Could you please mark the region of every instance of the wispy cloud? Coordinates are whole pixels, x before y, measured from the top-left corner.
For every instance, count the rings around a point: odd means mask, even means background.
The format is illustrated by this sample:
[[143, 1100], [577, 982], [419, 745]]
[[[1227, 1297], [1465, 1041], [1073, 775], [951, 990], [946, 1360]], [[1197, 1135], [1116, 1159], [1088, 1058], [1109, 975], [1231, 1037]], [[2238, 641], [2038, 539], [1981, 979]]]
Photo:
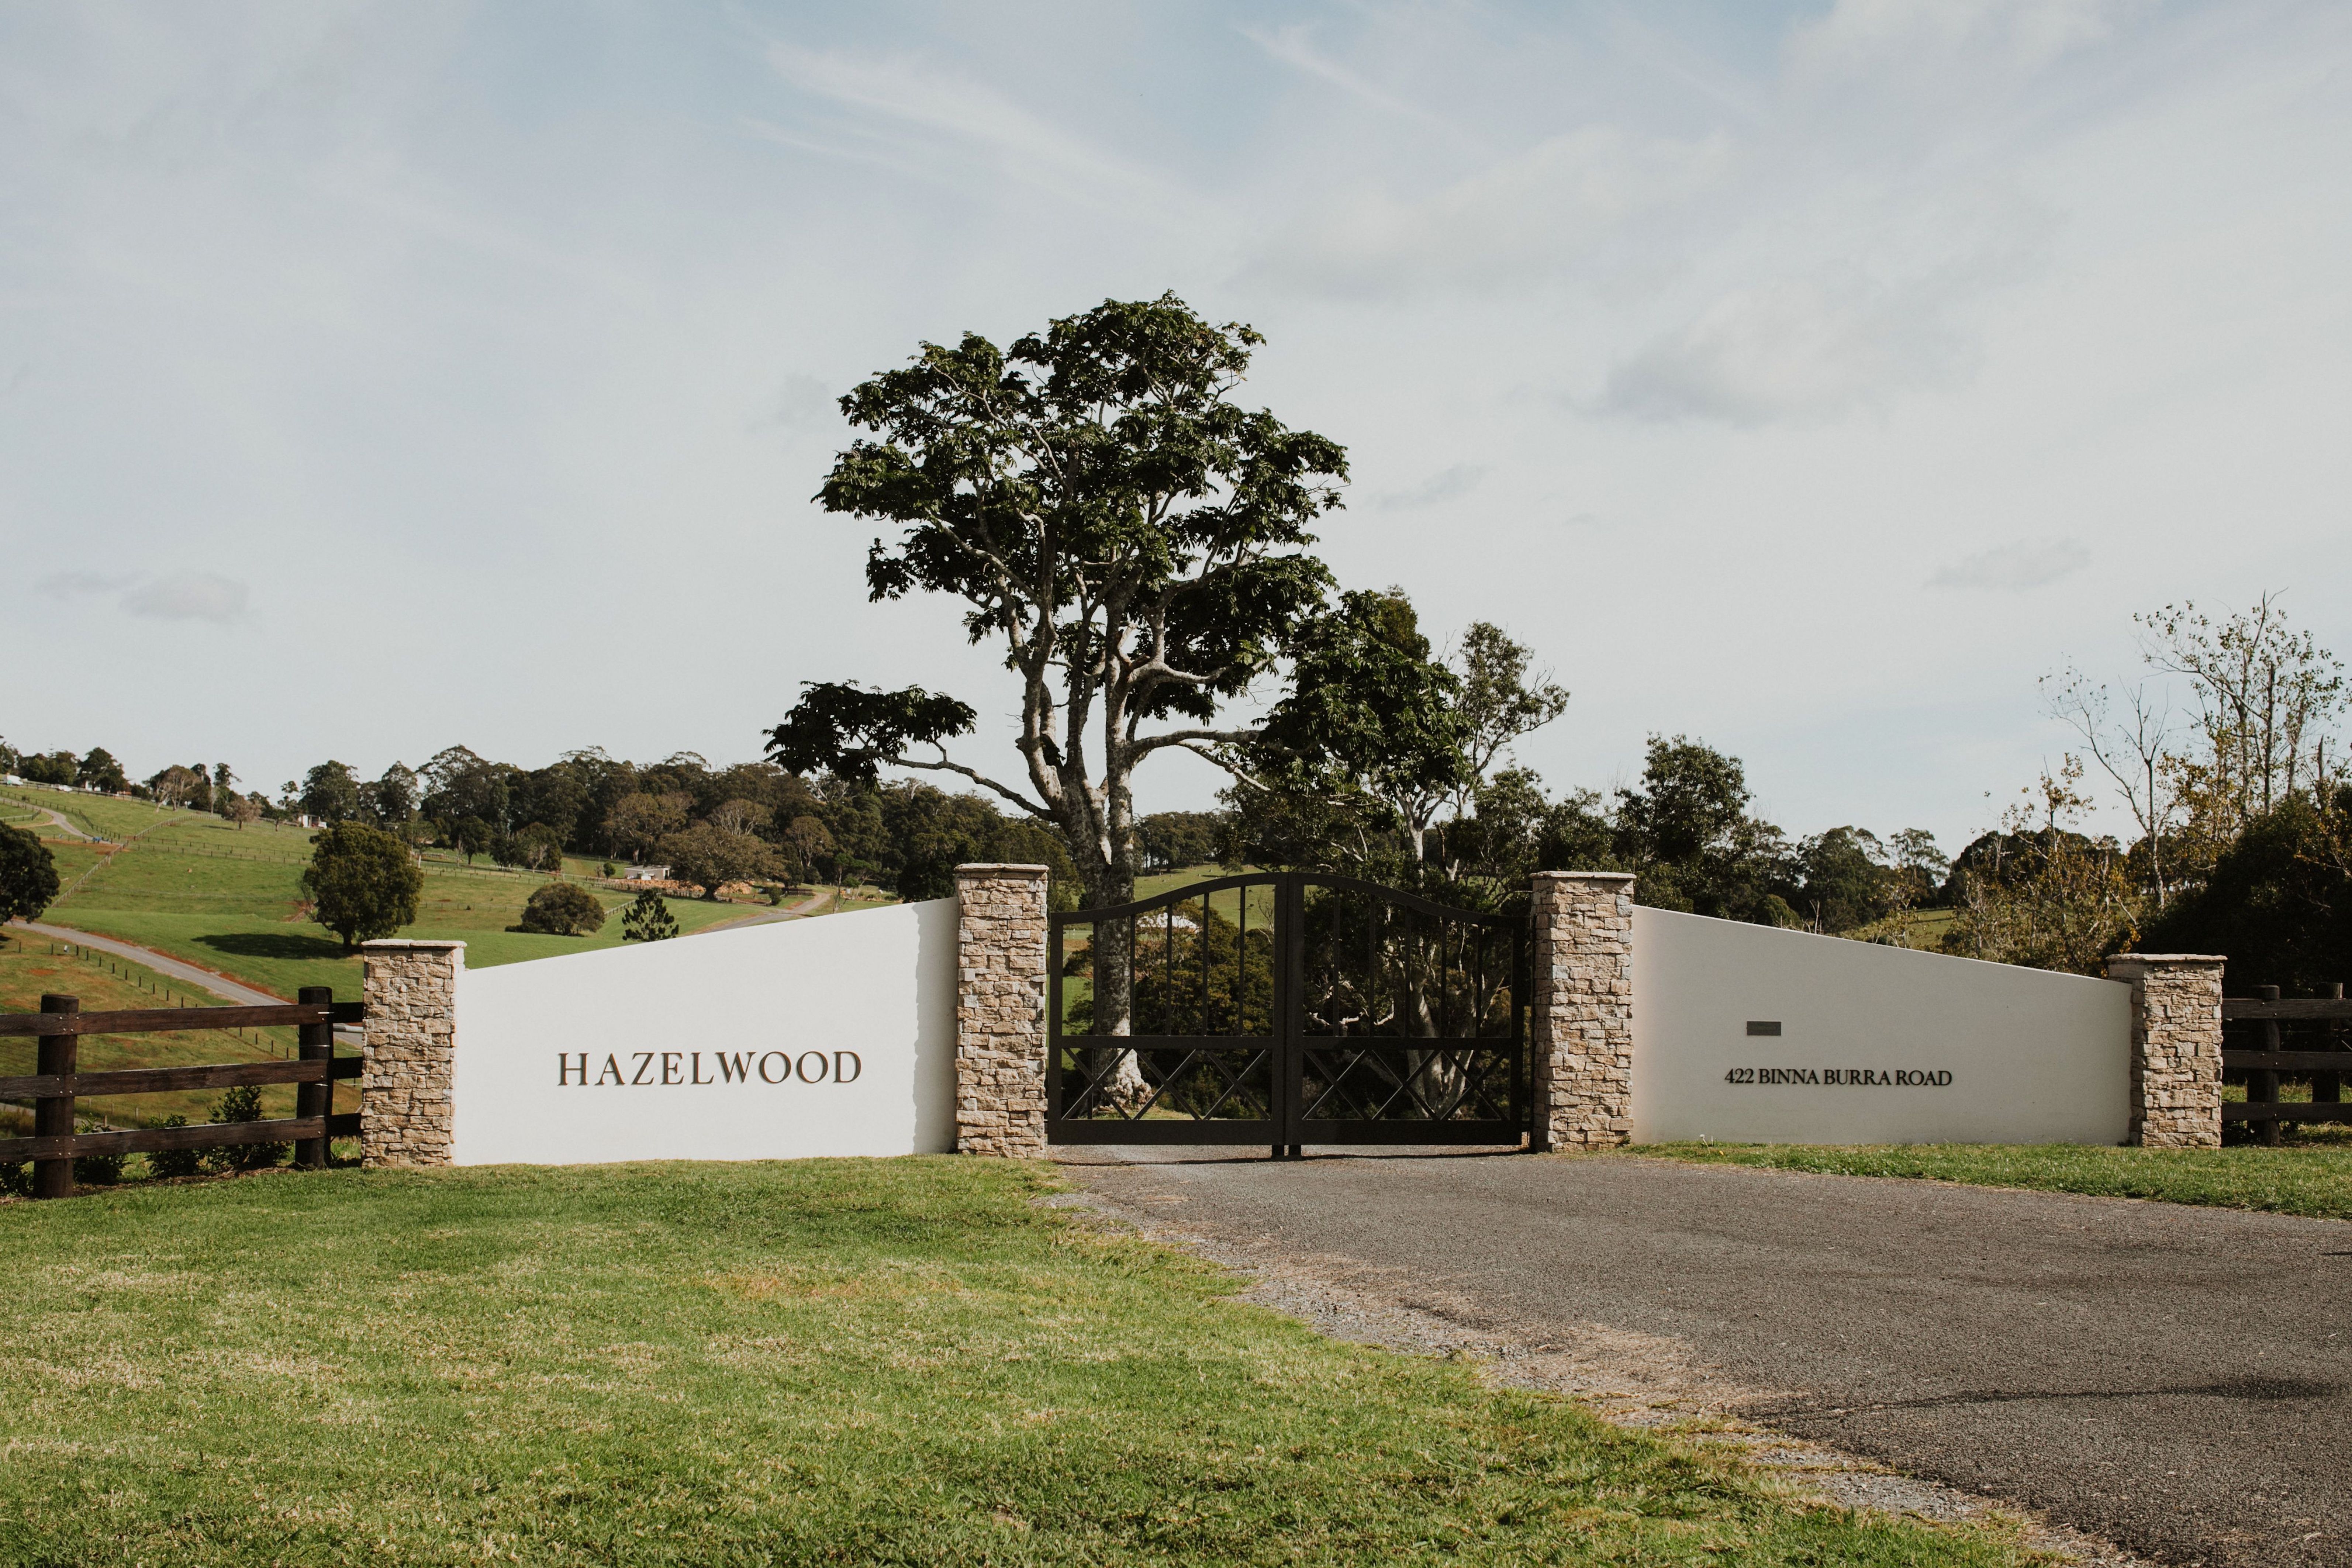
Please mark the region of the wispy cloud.
[[1418, 484], [1381, 495], [1375, 504], [1379, 510], [1388, 510], [1417, 509], [1457, 499], [1473, 491], [1483, 479], [1486, 471], [1481, 465], [1460, 464], [1446, 468]]
[[1929, 67], [1948, 79], [1956, 63], [1976, 56], [2000, 68], [2037, 70], [2066, 53], [2106, 37], [2125, 13], [2143, 8], [2143, 0], [1839, 0], [1824, 16], [1791, 35], [1789, 58], [1801, 73], [1882, 77], [1891, 68], [1906, 71]]
[[[1157, 215], [1172, 224], [1202, 215], [1206, 205], [1162, 177], [1056, 125], [989, 86], [914, 59], [810, 51], [778, 42], [767, 50], [771, 67], [793, 88], [846, 111], [853, 122], [833, 127], [854, 139], [843, 146], [788, 127], [757, 126], [762, 132], [789, 144], [907, 168], [908, 153], [947, 153], [1091, 207], [1132, 216]], [[865, 140], [883, 143], [881, 153], [858, 144]]]
[[1272, 28], [1239, 24], [1234, 29], [1276, 60], [1331, 85], [1381, 110], [1411, 119], [1460, 137], [1465, 134], [1451, 121], [1423, 107], [1385, 90], [1314, 48], [1309, 40], [1311, 28], [1304, 23]]
[[47, 596], [68, 601], [119, 595], [119, 607], [126, 613], [142, 617], [172, 621], [204, 620], [225, 625], [243, 617], [251, 598], [248, 584], [213, 573], [184, 571], [156, 575], [78, 572], [57, 574], [42, 580], [37, 587]]
[[54, 574], [37, 584], [37, 590], [46, 596], [67, 601], [98, 595], [121, 593], [139, 581], [136, 574], [114, 574], [80, 572]]
[[2021, 592], [2050, 584], [2083, 569], [2091, 560], [2090, 552], [2079, 542], [2069, 539], [2042, 542], [2021, 542], [1975, 553], [1940, 568], [1927, 582], [1932, 587], [1999, 592]]
[[1831, 420], [1916, 391], [1956, 385], [1970, 376], [1979, 359], [1978, 327], [1986, 307], [2000, 291], [2040, 274], [2049, 263], [2057, 219], [2017, 192], [1995, 188], [1930, 201], [1897, 201], [1882, 213], [1870, 244], [1860, 255], [1808, 265], [1783, 252], [1764, 261], [1779, 265], [1758, 279], [1722, 289], [1678, 323], [1658, 333], [1612, 368], [1593, 411], [1649, 420], [1701, 419], [1747, 426]]
[[164, 620], [205, 620], [226, 624], [240, 617], [247, 608], [251, 595], [247, 584], [212, 573], [183, 572], [147, 580], [125, 595], [121, 606], [131, 615]]
[[1422, 201], [1400, 200], [1383, 192], [1364, 189], [1323, 204], [1284, 230], [1244, 270], [1244, 276], [1317, 294], [1359, 298], [1391, 297], [1434, 289], [1487, 289], [1522, 285], [1566, 273], [1639, 217], [1680, 205], [1717, 180], [1727, 165], [1729, 144], [1719, 138], [1687, 141], [1654, 138], [1604, 127], [1590, 127], [1553, 136]]
[[1941, 301], [1932, 290], [1873, 289], [1865, 285], [1801, 278], [1734, 290], [1717, 299], [1685, 325], [1652, 342], [1612, 369], [1599, 402], [1599, 411], [1645, 419], [1702, 418], [1748, 426], [1834, 417], [1891, 393], [1948, 381], [1965, 362], [1966, 343], [1946, 320]]

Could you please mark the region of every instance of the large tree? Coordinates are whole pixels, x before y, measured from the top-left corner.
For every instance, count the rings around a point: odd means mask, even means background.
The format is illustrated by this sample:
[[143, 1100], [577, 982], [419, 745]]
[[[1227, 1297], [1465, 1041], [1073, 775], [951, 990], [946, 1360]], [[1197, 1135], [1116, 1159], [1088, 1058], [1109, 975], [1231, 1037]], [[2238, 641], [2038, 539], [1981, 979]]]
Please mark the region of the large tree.
[[722, 885], [782, 875], [783, 867], [773, 850], [761, 839], [750, 834], [703, 823], [662, 837], [656, 848], [669, 865], [671, 878], [699, 884], [707, 900], [718, 900]]
[[358, 817], [362, 808], [362, 786], [348, 763], [331, 760], [310, 768], [303, 782], [298, 804], [302, 814], [328, 826]]
[[60, 885], [50, 850], [33, 833], [0, 824], [0, 922], [15, 918], [30, 921], [37, 918], [56, 898]]
[[313, 901], [313, 920], [339, 935], [347, 952], [362, 942], [388, 937], [415, 920], [424, 878], [405, 846], [387, 832], [348, 819], [325, 828], [314, 837], [311, 864], [302, 873], [301, 887]]
[[[785, 768], [868, 780], [884, 765], [959, 773], [1057, 831], [1094, 905], [1130, 899], [1137, 868], [1132, 789], [1136, 769], [1154, 754], [1180, 747], [1213, 756], [1255, 736], [1252, 727], [1219, 724], [1219, 708], [1274, 666], [1325, 598], [1330, 574], [1309, 551], [1314, 520], [1337, 505], [1347, 466], [1339, 445], [1233, 401], [1261, 336], [1246, 325], [1213, 325], [1171, 295], [1151, 301], [1110, 301], [1002, 348], [973, 333], [952, 347], [926, 343], [907, 366], [876, 375], [840, 400], [852, 425], [873, 434], [842, 452], [817, 498], [825, 510], [898, 531], [871, 546], [866, 575], [872, 599], [896, 599], [919, 590], [961, 599], [970, 638], [996, 645], [1020, 686], [1019, 773], [1004, 779], [950, 754], [946, 742], [971, 732], [975, 710], [957, 698], [916, 688], [881, 692], [849, 683], [813, 683], [771, 738], [770, 754]], [[1097, 1007], [1116, 1030], [1126, 1017], [1118, 963], [1107, 964]]]

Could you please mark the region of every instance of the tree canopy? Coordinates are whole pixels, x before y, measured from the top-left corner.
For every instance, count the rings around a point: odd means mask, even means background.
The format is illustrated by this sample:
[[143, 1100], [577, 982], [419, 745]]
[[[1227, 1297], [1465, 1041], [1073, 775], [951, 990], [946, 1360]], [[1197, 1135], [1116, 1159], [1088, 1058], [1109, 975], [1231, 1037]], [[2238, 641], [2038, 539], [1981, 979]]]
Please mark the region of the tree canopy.
[[313, 902], [313, 920], [340, 936], [347, 952], [362, 942], [389, 937], [415, 921], [424, 877], [407, 847], [391, 834], [362, 823], [346, 820], [320, 831], [314, 837], [311, 863], [301, 875], [301, 888]]
[[882, 764], [959, 773], [1056, 831], [1091, 897], [1115, 902], [1131, 893], [1135, 867], [1133, 772], [1153, 753], [1181, 746], [1223, 760], [1222, 748], [1255, 739], [1253, 727], [1214, 727], [1221, 708], [1287, 654], [1325, 602], [1330, 574], [1309, 551], [1314, 521], [1337, 505], [1347, 461], [1339, 445], [1233, 400], [1262, 336], [1243, 324], [1212, 325], [1171, 294], [1150, 301], [1110, 301], [1000, 347], [972, 332], [952, 346], [925, 343], [907, 366], [876, 375], [840, 400], [850, 424], [872, 434], [842, 452], [817, 498], [825, 510], [898, 531], [870, 548], [866, 582], [876, 601], [927, 591], [961, 600], [970, 639], [995, 643], [1020, 683], [1019, 773], [1003, 779], [950, 756], [946, 742], [971, 731], [974, 710], [961, 700], [918, 688], [879, 692], [848, 682], [813, 682], [771, 737], [770, 755], [788, 770], [869, 780]]
[[0, 922], [12, 919], [34, 920], [39, 916], [57, 897], [60, 883], [50, 851], [34, 833], [0, 824]]

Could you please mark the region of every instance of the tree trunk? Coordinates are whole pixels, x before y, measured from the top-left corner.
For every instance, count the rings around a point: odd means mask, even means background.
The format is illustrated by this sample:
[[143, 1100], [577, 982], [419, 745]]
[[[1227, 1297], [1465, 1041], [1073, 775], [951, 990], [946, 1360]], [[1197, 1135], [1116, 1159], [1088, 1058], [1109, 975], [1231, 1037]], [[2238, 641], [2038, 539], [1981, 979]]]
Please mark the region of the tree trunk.
[[[1130, 917], [1097, 923], [1092, 931], [1094, 984], [1093, 1033], [1125, 1037], [1132, 1036], [1134, 926]], [[1134, 1051], [1125, 1047], [1097, 1047], [1088, 1051], [1087, 1076], [1104, 1083], [1100, 1098], [1123, 1109], [1132, 1109], [1149, 1096], [1150, 1088]], [[1124, 866], [1099, 867], [1087, 880], [1090, 907], [1106, 908], [1129, 903], [1135, 896], [1132, 871]]]

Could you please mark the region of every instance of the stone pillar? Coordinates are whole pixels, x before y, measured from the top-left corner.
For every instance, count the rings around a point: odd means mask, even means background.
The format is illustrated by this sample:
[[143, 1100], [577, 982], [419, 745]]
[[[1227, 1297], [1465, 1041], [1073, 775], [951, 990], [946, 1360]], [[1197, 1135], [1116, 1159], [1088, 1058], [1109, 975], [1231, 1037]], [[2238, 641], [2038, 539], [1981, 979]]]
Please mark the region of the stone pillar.
[[1538, 872], [1532, 880], [1532, 1054], [1538, 1079], [1537, 1103], [1547, 1114], [1536, 1135], [1554, 1149], [1619, 1146], [1631, 1139], [1633, 874], [1604, 872]]
[[2129, 1077], [2131, 1143], [2147, 1147], [2213, 1148], [2221, 1144], [2222, 973], [2225, 958], [2212, 955], [2126, 953], [2106, 960], [2106, 974], [2132, 986], [2132, 1043]]
[[959, 912], [957, 1033], [957, 1148], [961, 1152], [1013, 1158], [1044, 1158], [1045, 1152], [1047, 868], [1042, 865], [972, 864], [956, 868]]
[[451, 1163], [454, 1123], [453, 1077], [457, 982], [464, 970], [465, 942], [456, 941], [384, 940], [362, 943], [365, 1013], [362, 1078], [362, 1159], [363, 1166], [443, 1166]]

